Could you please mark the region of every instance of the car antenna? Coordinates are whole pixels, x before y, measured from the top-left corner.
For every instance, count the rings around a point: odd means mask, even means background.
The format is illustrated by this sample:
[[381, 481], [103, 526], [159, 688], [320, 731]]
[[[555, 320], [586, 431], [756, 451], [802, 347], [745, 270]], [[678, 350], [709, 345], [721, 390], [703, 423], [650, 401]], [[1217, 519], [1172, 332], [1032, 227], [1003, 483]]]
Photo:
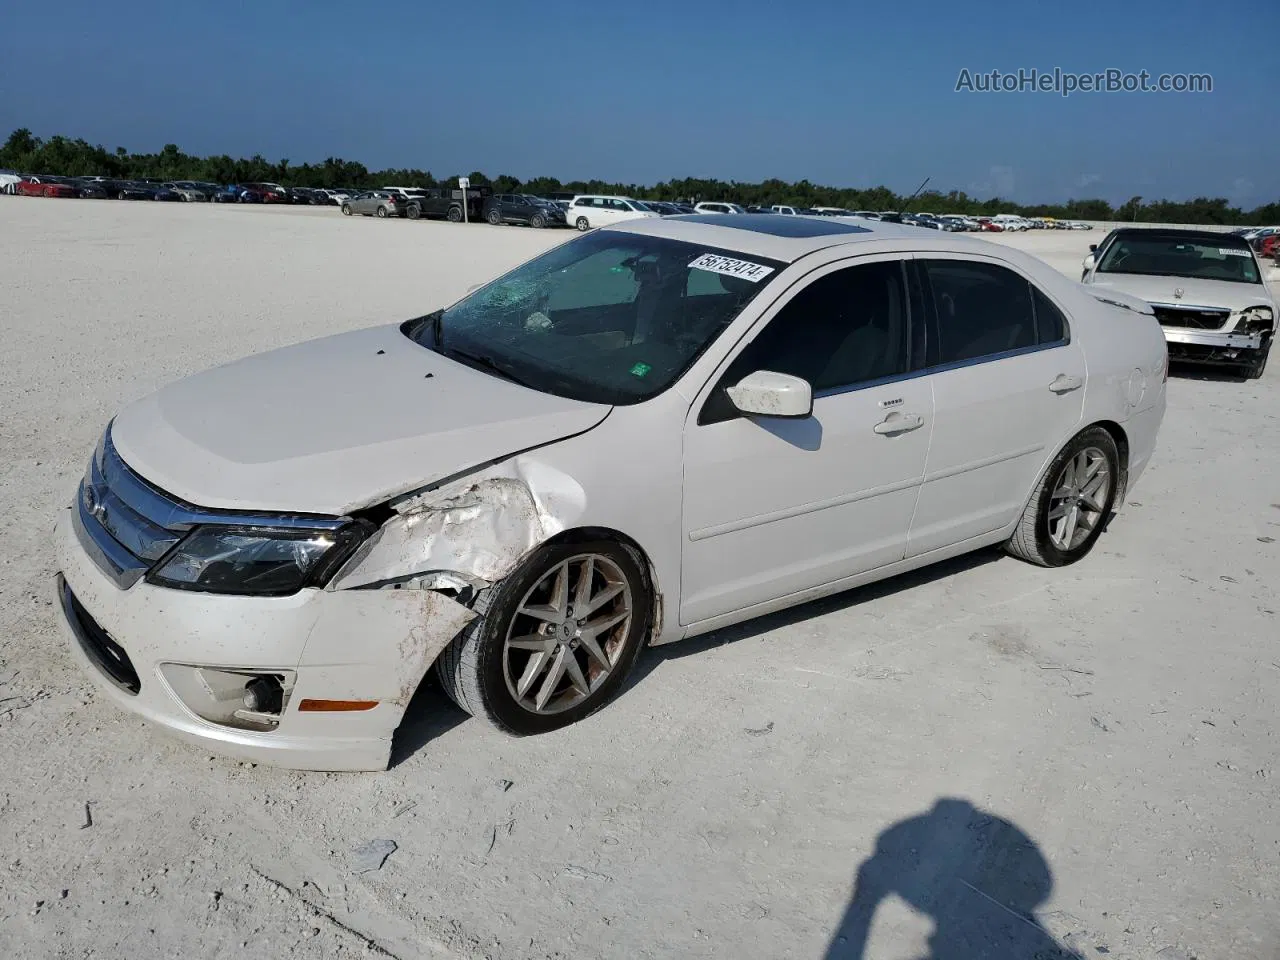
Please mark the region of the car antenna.
[[927, 176], [914, 193], [905, 201], [901, 210], [896, 213], [892, 213], [881, 217], [881, 221], [896, 223], [902, 223], [903, 216], [908, 210], [911, 204], [919, 195], [930, 180]]

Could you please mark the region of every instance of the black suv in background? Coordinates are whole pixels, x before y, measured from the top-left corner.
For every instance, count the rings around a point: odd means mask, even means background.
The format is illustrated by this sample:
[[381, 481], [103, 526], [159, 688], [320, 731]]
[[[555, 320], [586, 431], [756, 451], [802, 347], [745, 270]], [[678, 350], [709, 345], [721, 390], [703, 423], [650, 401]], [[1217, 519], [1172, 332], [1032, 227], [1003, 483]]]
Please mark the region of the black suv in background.
[[483, 204], [483, 218], [493, 225], [504, 223], [523, 223], [537, 228], [562, 225], [566, 223], [565, 212], [553, 202], [528, 195], [514, 194], [491, 195]]

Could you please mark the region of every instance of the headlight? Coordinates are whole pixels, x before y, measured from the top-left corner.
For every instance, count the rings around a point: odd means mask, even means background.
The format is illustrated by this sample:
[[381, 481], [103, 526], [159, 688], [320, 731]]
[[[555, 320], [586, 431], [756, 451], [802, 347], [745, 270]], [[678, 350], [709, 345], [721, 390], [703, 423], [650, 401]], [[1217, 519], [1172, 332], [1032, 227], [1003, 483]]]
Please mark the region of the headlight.
[[366, 535], [366, 525], [356, 522], [336, 530], [277, 530], [247, 527], [202, 526], [195, 529], [179, 543], [148, 577], [150, 583], [174, 588], [226, 594], [283, 595], [294, 593], [306, 586], [321, 583]]
[[1272, 329], [1274, 322], [1273, 312], [1270, 307], [1260, 306], [1255, 306], [1242, 311], [1240, 320], [1237, 326], [1238, 330], [1250, 332], [1264, 332]]

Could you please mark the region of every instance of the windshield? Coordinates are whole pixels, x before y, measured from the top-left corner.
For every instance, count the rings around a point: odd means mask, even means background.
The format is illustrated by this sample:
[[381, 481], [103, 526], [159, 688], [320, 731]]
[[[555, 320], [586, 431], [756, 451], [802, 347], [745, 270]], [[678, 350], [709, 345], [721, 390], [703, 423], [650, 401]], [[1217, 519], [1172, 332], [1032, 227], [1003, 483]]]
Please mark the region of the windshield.
[[570, 241], [477, 290], [452, 307], [403, 325], [402, 332], [423, 346], [472, 365], [484, 367], [537, 390], [589, 402], [631, 405], [667, 390], [783, 266], [775, 261], [658, 237], [603, 230]]
[[1163, 234], [1153, 231], [1150, 236], [1120, 236], [1110, 245], [1097, 268], [1097, 272], [1179, 277], [1253, 283], [1261, 283], [1261, 278], [1250, 249], [1238, 239], [1225, 234], [1219, 239], [1192, 239], [1174, 234]]

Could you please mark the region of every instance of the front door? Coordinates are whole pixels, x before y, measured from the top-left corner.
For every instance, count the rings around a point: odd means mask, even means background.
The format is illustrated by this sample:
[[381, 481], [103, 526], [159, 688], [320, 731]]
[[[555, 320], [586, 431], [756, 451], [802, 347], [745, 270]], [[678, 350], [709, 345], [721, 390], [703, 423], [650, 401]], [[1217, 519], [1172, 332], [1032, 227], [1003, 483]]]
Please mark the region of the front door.
[[[831, 582], [902, 559], [927, 456], [934, 412], [929, 379], [912, 376], [911, 321], [903, 261], [859, 259], [853, 267], [847, 261], [816, 272], [763, 317], [754, 335], [693, 407], [686, 425], [681, 622], [688, 625]], [[729, 402], [724, 388], [761, 369], [801, 376], [813, 386], [815, 396], [811, 417], [787, 419], [742, 415]]]

